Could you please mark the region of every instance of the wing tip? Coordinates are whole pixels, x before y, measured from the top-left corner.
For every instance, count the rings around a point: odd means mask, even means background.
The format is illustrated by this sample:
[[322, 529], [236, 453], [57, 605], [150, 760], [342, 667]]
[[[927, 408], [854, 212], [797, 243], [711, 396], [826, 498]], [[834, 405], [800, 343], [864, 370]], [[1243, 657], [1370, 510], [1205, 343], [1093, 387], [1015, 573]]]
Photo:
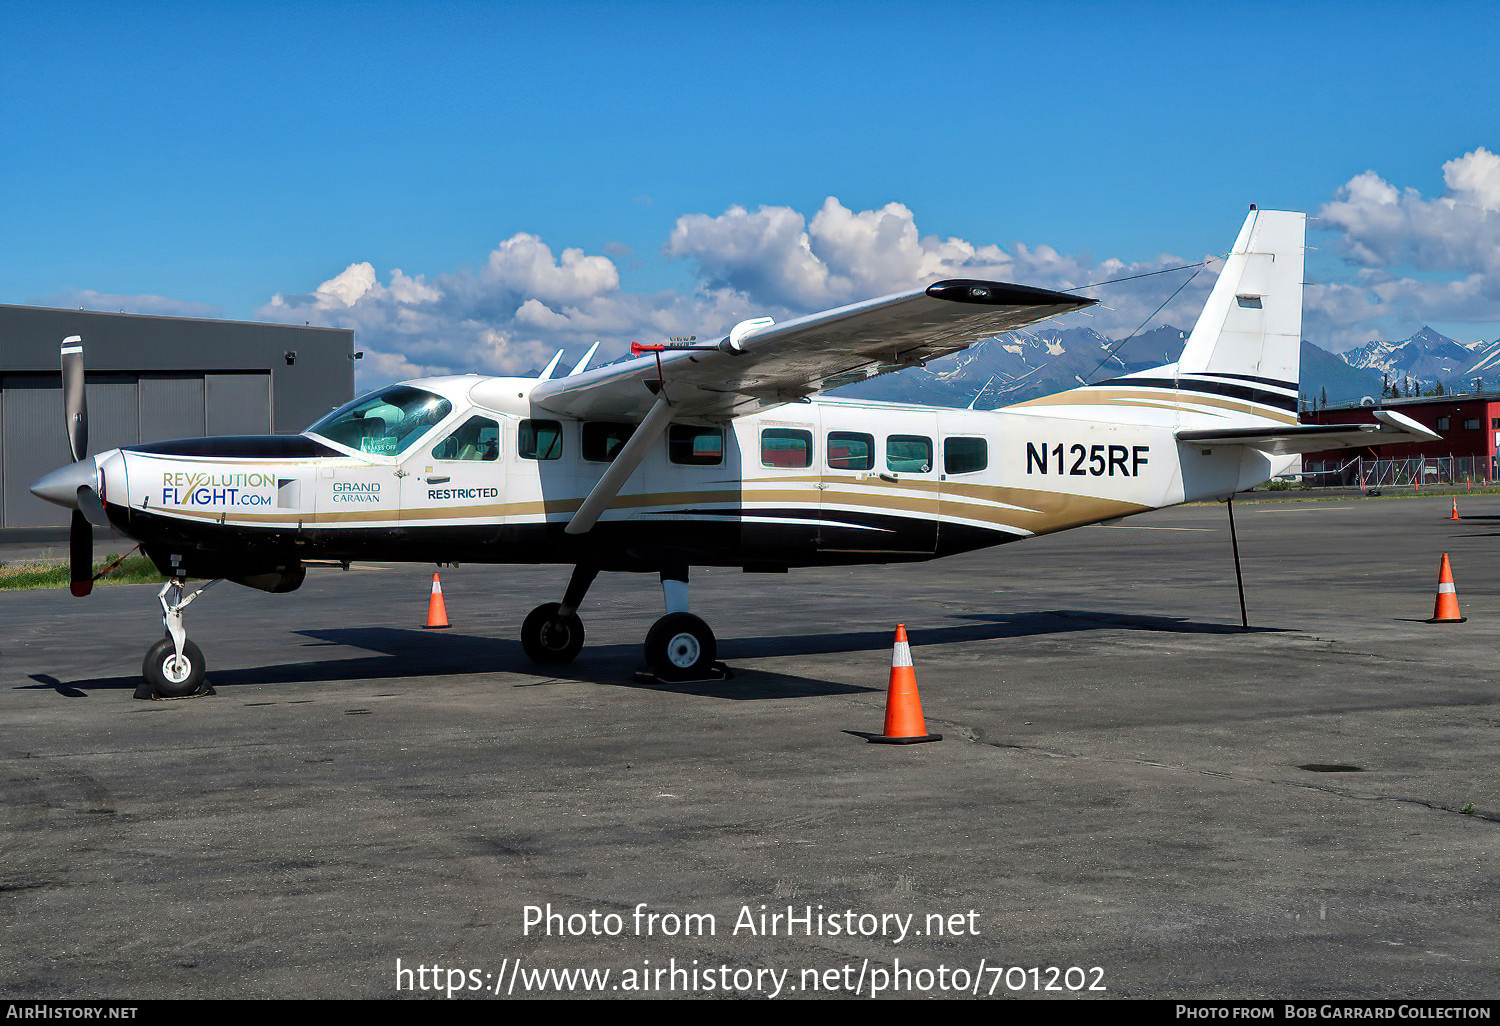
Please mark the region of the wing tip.
[[928, 286], [925, 292], [930, 298], [960, 303], [995, 306], [1065, 306], [1080, 308], [1097, 304], [1097, 300], [1037, 287], [976, 279], [945, 279]]

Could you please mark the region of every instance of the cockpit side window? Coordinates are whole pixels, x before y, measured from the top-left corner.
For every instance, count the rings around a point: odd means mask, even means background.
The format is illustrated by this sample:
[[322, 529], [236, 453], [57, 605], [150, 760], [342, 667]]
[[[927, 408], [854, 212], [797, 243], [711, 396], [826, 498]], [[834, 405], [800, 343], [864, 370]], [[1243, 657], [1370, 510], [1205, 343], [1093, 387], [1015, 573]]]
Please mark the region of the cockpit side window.
[[499, 458], [500, 438], [500, 428], [498, 422], [486, 417], [474, 416], [436, 445], [432, 450], [434, 459], [442, 461], [495, 461]]
[[391, 456], [400, 454], [453, 410], [449, 401], [433, 393], [407, 385], [393, 385], [367, 396], [357, 399], [327, 415], [309, 428], [308, 432], [371, 455]]

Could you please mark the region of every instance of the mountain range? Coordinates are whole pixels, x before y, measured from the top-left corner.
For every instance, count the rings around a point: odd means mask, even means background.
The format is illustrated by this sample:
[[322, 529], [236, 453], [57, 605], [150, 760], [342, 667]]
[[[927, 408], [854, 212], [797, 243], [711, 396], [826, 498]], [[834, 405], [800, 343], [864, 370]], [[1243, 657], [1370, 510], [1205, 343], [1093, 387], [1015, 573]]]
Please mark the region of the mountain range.
[[[1045, 328], [1012, 333], [981, 341], [961, 353], [912, 370], [884, 376], [839, 389], [836, 395], [954, 407], [992, 408], [1176, 361], [1188, 336], [1184, 330], [1164, 324], [1119, 343], [1089, 328]], [[1301, 354], [1301, 392], [1311, 403], [1332, 405], [1357, 402], [1365, 396], [1380, 398], [1387, 381], [1430, 392], [1439, 382], [1447, 392], [1472, 390], [1474, 378], [1488, 374], [1493, 385], [1500, 380], [1500, 340], [1464, 344], [1425, 326], [1413, 336], [1400, 342], [1374, 341], [1343, 354], [1333, 354], [1304, 339]]]

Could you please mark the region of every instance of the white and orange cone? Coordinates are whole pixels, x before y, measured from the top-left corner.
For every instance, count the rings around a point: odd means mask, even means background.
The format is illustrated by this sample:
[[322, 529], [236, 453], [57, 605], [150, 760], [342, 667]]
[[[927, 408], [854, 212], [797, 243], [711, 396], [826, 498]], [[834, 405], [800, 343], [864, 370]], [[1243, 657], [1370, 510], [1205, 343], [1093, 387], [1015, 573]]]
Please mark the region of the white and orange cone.
[[903, 624], [897, 626], [894, 640], [884, 730], [882, 735], [867, 735], [867, 740], [873, 743], [890, 744], [914, 744], [942, 740], [942, 735], [927, 733], [906, 632]]
[[424, 629], [444, 629], [450, 626], [447, 617], [445, 604], [438, 572], [433, 574], [429, 604], [428, 620]]
[[1456, 497], [1455, 495], [1452, 505], [1452, 512], [1448, 520], [1453, 521], [1460, 520], [1462, 519], [1458, 511]]
[[1463, 623], [1467, 619], [1461, 615], [1448, 554], [1444, 553], [1441, 561], [1439, 582], [1437, 588], [1433, 617], [1425, 622], [1430, 624], [1443, 623]]

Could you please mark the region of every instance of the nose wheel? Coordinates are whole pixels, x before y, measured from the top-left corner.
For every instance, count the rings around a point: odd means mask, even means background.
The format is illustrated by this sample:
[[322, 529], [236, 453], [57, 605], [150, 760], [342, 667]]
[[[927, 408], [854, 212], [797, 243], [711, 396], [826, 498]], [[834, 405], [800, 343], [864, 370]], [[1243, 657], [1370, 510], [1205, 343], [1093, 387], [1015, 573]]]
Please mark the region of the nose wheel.
[[180, 655], [171, 637], [165, 637], [149, 649], [143, 662], [142, 673], [148, 685], [155, 694], [162, 697], [184, 697], [197, 692], [203, 682], [206, 666], [201, 650], [193, 641], [185, 641]]
[[212, 580], [192, 593], [186, 593], [185, 577], [179, 575], [166, 583], [158, 594], [166, 635], [149, 649], [143, 661], [142, 672], [148, 691], [137, 691], [137, 697], [178, 698], [213, 694], [212, 688], [205, 684], [206, 661], [199, 647], [186, 637], [183, 610], [217, 582]]

